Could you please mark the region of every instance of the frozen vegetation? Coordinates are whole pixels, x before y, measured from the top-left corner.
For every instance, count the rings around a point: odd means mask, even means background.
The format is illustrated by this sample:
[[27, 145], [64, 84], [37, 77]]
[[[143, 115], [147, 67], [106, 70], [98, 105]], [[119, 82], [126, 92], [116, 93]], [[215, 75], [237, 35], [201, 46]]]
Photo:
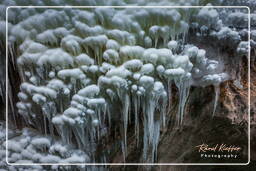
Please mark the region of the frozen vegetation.
[[[246, 10], [238, 10], [234, 12], [230, 10], [218, 10], [210, 7], [199, 9], [163, 9], [159, 8], [121, 9], [110, 8], [80, 9], [71, 8], [59, 9], [49, 9], [21, 8], [9, 9], [9, 51], [11, 60], [17, 60], [18, 70], [22, 81], [18, 95], [19, 101], [16, 105], [19, 114], [23, 117], [27, 127], [35, 127], [40, 134], [25, 128], [21, 131], [21, 135], [8, 141], [9, 162], [20, 163], [64, 163], [108, 162], [105, 154], [97, 154], [97, 144], [103, 139], [110, 135], [111, 130], [115, 129], [122, 139], [120, 146], [122, 150], [124, 162], [127, 154], [127, 135], [128, 129], [134, 129], [137, 145], [142, 138], [143, 144], [143, 153], [141, 157], [142, 162], [148, 161], [153, 162], [157, 161], [157, 148], [160, 137], [160, 130], [166, 127], [166, 116], [172, 107], [172, 95], [171, 87], [175, 86], [178, 91], [178, 107], [175, 117], [175, 126], [182, 126], [186, 114], [185, 109], [191, 86], [203, 87], [213, 85], [216, 95], [212, 115], [214, 115], [220, 91], [219, 84], [233, 77], [224, 70], [222, 62], [217, 58], [209, 59], [206, 50], [186, 42], [190, 33], [202, 38], [209, 37], [233, 50], [241, 56], [246, 56], [249, 48], [247, 41], [248, 30], [246, 28], [248, 20]], [[64, 5], [64, 0], [54, 2], [33, 1], [33, 5]], [[88, 1], [84, 3], [77, 1], [77, 5], [101, 5], [100, 1]], [[102, 5], [125, 5], [126, 2], [114, 0]], [[183, 1], [178, 5], [199, 5], [199, 1], [193, 0], [188, 2]], [[155, 5], [155, 2], [140, 1], [138, 5]], [[252, 31], [252, 47], [256, 44], [256, 33]], [[178, 3], [163, 1], [157, 5], [173, 5]], [[15, 1], [5, 1], [5, 5], [15, 5]], [[23, 1], [16, 4], [29, 5], [30, 1]], [[228, 14], [228, 22], [223, 19], [222, 14]], [[0, 36], [4, 38], [4, 30], [1, 30]], [[1, 159], [6, 154], [1, 149]], [[4, 26], [4, 21], [0, 21], [1, 28]], [[238, 26], [243, 26], [243, 29], [234, 29]], [[43, 169], [40, 165], [34, 169]], [[2, 4], [1, 9], [6, 8]], [[53, 165], [51, 169], [57, 169]]]
[[[39, 135], [37, 130], [32, 129], [28, 128], [25, 128], [20, 131], [12, 131], [11, 128], [8, 132], [8, 136], [12, 139], [8, 141], [8, 161], [11, 163], [23, 164], [36, 163], [72, 163], [70, 164], [79, 163], [83, 163], [90, 162], [90, 158], [85, 152], [78, 149], [71, 145], [65, 144], [60, 140], [52, 137], [43, 135]], [[72, 168], [71, 166], [63, 166], [55, 165], [46, 167], [38, 165], [28, 165], [20, 166], [22, 165], [12, 166], [8, 166], [5, 162], [6, 152], [5, 148], [6, 144], [5, 139], [5, 125], [0, 121], [0, 143], [1, 141], [0, 150], [0, 159], [1, 157], [0, 165], [0, 169], [13, 171], [18, 170], [25, 171], [29, 170], [33, 171], [38, 170], [68, 170]], [[84, 170], [85, 166], [82, 165], [73, 167], [73, 169], [79, 169]], [[86, 168], [89, 170], [94, 170], [92, 166], [92, 168]], [[100, 168], [97, 169], [100, 170]]]

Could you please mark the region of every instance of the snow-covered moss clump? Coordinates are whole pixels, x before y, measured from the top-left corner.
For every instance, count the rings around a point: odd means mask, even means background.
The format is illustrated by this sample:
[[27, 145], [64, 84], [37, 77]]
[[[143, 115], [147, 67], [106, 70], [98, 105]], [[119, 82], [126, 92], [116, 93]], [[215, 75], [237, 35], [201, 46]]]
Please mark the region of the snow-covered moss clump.
[[[1, 141], [0, 150], [0, 158], [1, 164], [0, 169], [9, 170], [45, 170], [44, 166], [36, 165], [28, 165], [31, 163], [60, 163], [58, 164], [65, 163], [76, 163], [81, 164], [90, 162], [90, 158], [83, 151], [76, 149], [72, 146], [65, 144], [59, 140], [53, 138], [49, 136], [39, 135], [37, 131], [32, 129], [25, 128], [21, 131], [8, 129], [8, 138], [9, 136], [8, 145], [5, 139], [5, 132], [4, 125], [1, 121], [0, 126], [0, 143]], [[28, 164], [21, 166], [11, 166], [5, 163], [6, 156], [6, 152], [5, 147], [8, 147], [8, 162], [11, 163], [24, 164]], [[69, 166], [62, 166], [54, 165], [47, 168], [53, 170], [64, 169], [68, 169]], [[85, 166], [76, 166], [77, 169], [81, 169]]]

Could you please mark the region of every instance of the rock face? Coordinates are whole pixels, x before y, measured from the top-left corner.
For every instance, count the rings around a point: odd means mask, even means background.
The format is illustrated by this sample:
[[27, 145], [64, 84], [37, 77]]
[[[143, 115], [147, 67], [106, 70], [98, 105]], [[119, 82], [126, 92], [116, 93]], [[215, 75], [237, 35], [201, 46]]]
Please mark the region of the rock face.
[[[185, 117], [185, 123], [181, 128], [173, 126], [171, 122], [168, 125], [167, 129], [163, 131], [158, 148], [157, 158], [159, 163], [164, 163], [173, 162], [177, 163], [181, 162], [188, 163], [228, 162], [236, 162], [247, 163], [248, 159], [248, 111], [248, 83], [245, 76], [245, 80], [242, 80], [243, 89], [237, 88], [232, 81], [223, 82], [220, 87], [221, 93], [220, 99], [218, 103], [215, 115], [212, 118], [212, 109], [214, 98], [213, 87], [211, 86], [207, 87], [202, 90], [198, 90], [197, 88], [192, 88], [186, 107], [186, 111], [192, 114]], [[256, 85], [255, 78], [251, 77], [251, 118], [251, 164], [248, 166], [228, 167], [222, 166], [213, 166], [209, 167], [203, 166], [174, 166], [144, 167], [140, 166], [132, 168], [139, 170], [143, 169], [160, 170], [182, 170], [195, 171], [203, 169], [208, 170], [220, 169], [221, 170], [231, 170], [235, 169], [240, 170], [254, 170], [253, 164], [255, 160], [255, 108], [255, 87]], [[229, 160], [221, 159], [209, 159], [201, 158], [195, 147], [203, 143], [210, 144], [208, 145], [221, 143], [228, 144], [235, 144], [243, 149], [238, 153], [239, 157], [238, 159]], [[130, 158], [129, 162], [135, 162], [139, 159], [138, 156], [139, 151], [131, 147], [128, 149]], [[126, 171], [133, 167], [118, 168]], [[252, 67], [251, 74], [255, 73], [255, 69]], [[115, 167], [111, 167], [111, 170], [119, 170]], [[129, 142], [133, 145], [132, 138]], [[243, 74], [247, 74], [245, 69]]]

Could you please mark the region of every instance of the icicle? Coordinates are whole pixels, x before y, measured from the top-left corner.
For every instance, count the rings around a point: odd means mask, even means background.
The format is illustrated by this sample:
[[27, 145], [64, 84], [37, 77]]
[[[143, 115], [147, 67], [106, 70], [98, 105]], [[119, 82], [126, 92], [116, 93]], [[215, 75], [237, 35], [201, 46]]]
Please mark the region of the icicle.
[[170, 80], [168, 80], [167, 85], [168, 100], [168, 107], [167, 105], [168, 113], [169, 113], [171, 109], [172, 101], [171, 102], [172, 98], [172, 84]]
[[108, 123], [109, 130], [111, 130], [111, 113], [109, 107], [107, 109]]
[[215, 114], [216, 108], [217, 106], [220, 93], [220, 89], [219, 85], [215, 85], [214, 88], [215, 94], [214, 107], [212, 116], [216, 115]]
[[180, 80], [175, 80], [175, 83], [178, 88], [179, 92], [179, 100], [178, 113], [177, 120], [178, 124], [182, 125], [183, 120], [184, 116], [184, 110], [187, 99], [189, 94], [190, 86], [188, 81], [187, 80], [183, 80], [183, 78], [178, 79]]
[[84, 136], [84, 128], [80, 126], [81, 127], [74, 127], [74, 129], [72, 129], [75, 137], [78, 143], [79, 149], [83, 149], [85, 147], [87, 140], [86, 142], [87, 138], [87, 137]]
[[149, 134], [147, 116], [147, 112], [146, 107], [147, 109], [146, 100], [143, 100], [141, 105], [142, 105], [143, 121], [143, 127], [144, 131], [143, 140], [143, 159], [145, 162], [147, 158], [148, 146], [148, 134]]
[[103, 56], [102, 52], [102, 48], [100, 46], [99, 50], [98, 54], [99, 52], [98, 56], [99, 54], [99, 65], [103, 64], [102, 63], [102, 54]]
[[63, 125], [61, 129], [62, 131], [61, 130], [62, 135], [61, 133], [62, 137], [62, 141], [68, 144], [71, 144], [71, 135], [70, 137], [71, 133], [70, 135], [70, 129], [68, 127], [64, 126]]
[[123, 159], [125, 163], [126, 155], [126, 148], [123, 140], [121, 143], [121, 147], [123, 155]]
[[136, 96], [134, 96], [134, 106], [135, 120], [135, 133], [137, 148], [139, 144], [139, 123], [138, 108], [138, 101]]
[[[153, 97], [148, 96], [144, 98], [146, 98], [142, 107], [143, 109], [144, 121], [143, 119], [144, 127], [143, 146], [143, 160], [146, 161], [148, 152], [149, 151], [149, 147], [152, 147], [152, 154], [155, 154], [155, 150], [158, 143], [158, 134], [160, 134], [160, 126], [159, 121], [155, 121], [155, 109], [157, 101], [155, 101]], [[154, 160], [154, 155], [152, 155], [152, 160]]]
[[152, 144], [152, 163], [154, 162], [157, 157], [157, 147], [159, 142], [160, 132], [160, 125], [159, 121], [156, 121], [154, 125], [155, 125], [154, 129], [154, 133], [153, 137], [154, 136]]
[[148, 133], [148, 130], [149, 132], [147, 123], [146, 119], [146, 115], [143, 111], [144, 117], [144, 126], [143, 124], [144, 128], [143, 145], [143, 160], [146, 161], [147, 157], [148, 143], [148, 135], [147, 137]]
[[95, 61], [97, 61], [97, 65], [100, 65], [100, 61], [99, 52], [99, 48], [97, 47], [96, 46], [94, 51], [95, 55]]
[[[163, 97], [163, 102], [161, 103], [163, 103], [160, 109], [160, 118], [163, 128], [165, 128], [166, 124], [166, 115], [167, 111], [166, 113], [167, 103], [168, 99], [164, 98]], [[168, 112], [169, 114], [169, 111]]]
[[122, 100], [123, 103], [124, 101], [123, 105], [122, 109], [123, 109], [122, 113], [123, 117], [123, 134], [124, 132], [123, 137], [124, 135], [123, 140], [123, 155], [125, 159], [127, 152], [127, 134], [128, 118], [130, 104], [129, 95], [127, 94], [125, 94]]
[[103, 107], [103, 123], [106, 123], [107, 115], [106, 116], [107, 110], [107, 106], [106, 108], [107, 104], [106, 103]]
[[53, 138], [54, 134], [54, 130], [53, 125], [51, 122], [51, 121], [49, 121], [49, 126], [50, 134]]
[[46, 118], [47, 117], [43, 116], [44, 120], [44, 132], [46, 136], [47, 134], [47, 123]]
[[241, 83], [241, 77], [242, 71], [241, 71], [243, 67], [242, 66], [242, 62], [239, 62], [239, 68], [238, 66], [239, 70], [237, 74], [236, 73], [237, 77], [237, 78], [234, 82], [234, 84], [237, 88], [242, 89], [243, 87], [243, 85]]
[[153, 142], [154, 136], [154, 119], [155, 107], [155, 103], [153, 99], [150, 99], [149, 102], [147, 114], [148, 116], [147, 115], [148, 119], [148, 123], [149, 135], [149, 142]]
[[158, 36], [156, 36], [155, 39], [155, 48], [157, 48], [158, 40]]
[[183, 48], [185, 46], [185, 42], [186, 32], [183, 32], [182, 35], [183, 35], [182, 42]]

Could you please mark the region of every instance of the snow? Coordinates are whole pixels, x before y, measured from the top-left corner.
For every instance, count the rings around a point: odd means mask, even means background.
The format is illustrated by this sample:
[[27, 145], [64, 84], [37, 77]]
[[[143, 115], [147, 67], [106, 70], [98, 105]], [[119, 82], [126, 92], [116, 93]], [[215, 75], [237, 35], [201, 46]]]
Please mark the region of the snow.
[[64, 146], [60, 144], [56, 143], [57, 144], [52, 145], [49, 150], [50, 153], [56, 153], [57, 152], [61, 154], [61, 156], [65, 156], [65, 153], [69, 152], [68, 151], [67, 147]]
[[29, 78], [29, 81], [35, 85], [37, 84], [37, 78], [33, 76]]
[[34, 138], [31, 142], [31, 144], [35, 146], [37, 148], [42, 148], [46, 147], [49, 148], [51, 144], [50, 140], [47, 138]]
[[93, 49], [95, 49], [95, 47], [101, 47], [106, 44], [106, 43], [108, 39], [108, 37], [104, 35], [100, 35], [96, 36], [92, 36], [88, 37], [83, 40], [83, 44], [88, 46], [92, 48]]
[[167, 46], [169, 46], [167, 47], [173, 51], [176, 51], [178, 47], [178, 45], [177, 41], [173, 40], [171, 41], [169, 41]]
[[11, 35], [16, 38], [15, 39], [15, 40], [20, 41], [26, 40], [25, 39], [27, 36], [28, 38], [29, 32], [27, 30], [23, 29], [21, 25], [19, 24], [14, 26], [13, 26], [10, 31]]
[[66, 67], [73, 64], [73, 59], [68, 53], [64, 52], [61, 48], [56, 48], [58, 49], [50, 49], [44, 52], [37, 62], [38, 65], [40, 66], [49, 64], [53, 66], [57, 66]]
[[91, 36], [95, 36], [101, 34], [103, 34], [104, 33], [104, 29], [102, 27], [97, 25], [97, 26], [90, 27], [87, 25], [81, 22], [77, 21], [75, 23], [75, 27], [80, 34], [84, 37]]
[[127, 81], [124, 79], [120, 77], [116, 76], [112, 76], [110, 80], [110, 83], [116, 87], [117, 88], [127, 88]]
[[29, 54], [38, 53], [43, 52], [47, 50], [47, 47], [37, 42], [35, 42], [29, 39], [26, 40], [21, 44], [19, 48], [20, 48], [20, 49], [23, 53], [25, 52]]
[[123, 59], [134, 59], [132, 58], [139, 59], [141, 57], [144, 51], [144, 48], [143, 48], [139, 46], [122, 46], [120, 49], [120, 57]]
[[197, 16], [200, 24], [203, 24], [209, 28], [213, 28], [213, 29], [217, 27], [217, 24], [219, 20], [219, 14], [216, 9], [212, 8], [202, 8], [199, 12]]
[[20, 90], [24, 90], [27, 94], [33, 95], [31, 94], [38, 93], [54, 99], [58, 96], [57, 95], [56, 91], [54, 91], [54, 90], [47, 87], [41, 86], [35, 86], [31, 84], [27, 83], [22, 83], [20, 88], [22, 89]]
[[123, 66], [119, 67], [118, 67], [111, 70], [106, 73], [107, 78], [108, 77], [117, 76], [122, 78], [126, 78], [127, 76], [131, 75], [131, 72], [123, 67]]
[[69, 78], [80, 79], [82, 75], [84, 77], [85, 77], [84, 73], [78, 68], [73, 68], [75, 69], [66, 69], [59, 71], [57, 75], [59, 75], [57, 76], [63, 79]]
[[156, 81], [154, 84], [154, 88], [153, 89], [156, 94], [160, 94], [166, 91], [165, 90], [165, 89], [162, 83], [163, 82]]
[[95, 108], [101, 105], [104, 105], [106, 103], [104, 98], [92, 98], [94, 99], [89, 99], [87, 103], [88, 106], [92, 108]]
[[249, 46], [248, 41], [241, 41], [238, 46], [237, 48], [237, 52], [242, 55], [247, 55], [249, 51]]
[[98, 86], [96, 85], [92, 85], [94, 84], [90, 85], [78, 91], [78, 94], [84, 97], [93, 97], [99, 94], [100, 90]]
[[9, 158], [10, 162], [14, 162], [14, 163], [18, 160], [20, 160], [22, 156], [21, 155], [17, 153], [13, 153], [10, 158], [10, 160]]
[[22, 150], [21, 154], [23, 158], [24, 157], [28, 159], [33, 159], [34, 157], [34, 152], [32, 152], [29, 150]]
[[198, 51], [197, 58], [200, 60], [204, 58], [206, 53], [206, 51], [202, 49], [199, 49]]
[[227, 80], [229, 76], [225, 73], [222, 73], [218, 74], [211, 74], [203, 76], [202, 80], [204, 85], [210, 85], [208, 84], [218, 85], [222, 82]]
[[229, 25], [237, 27], [247, 27], [248, 25], [248, 14], [240, 12], [232, 12], [234, 13], [230, 13], [228, 16], [227, 20]]
[[55, 72], [51, 71], [49, 74], [50, 79], [51, 78], [54, 78], [55, 76]]
[[123, 31], [116, 29], [111, 30], [107, 31], [106, 35], [111, 39], [115, 40], [116, 41], [120, 44], [125, 45], [123, 44], [133, 45], [137, 42], [136, 41], [133, 35], [132, 36], [129, 32], [125, 31]]
[[18, 93], [18, 97], [21, 101], [25, 101], [29, 98], [28, 97], [25, 93], [21, 92]]
[[105, 73], [112, 69], [116, 68], [115, 67], [114, 65], [104, 62], [103, 62], [101, 67], [100, 70], [101, 72]]
[[160, 74], [164, 73], [165, 69], [163, 65], [158, 65], [156, 69], [159, 74]]
[[76, 154], [75, 154], [70, 157], [64, 160], [63, 163], [83, 163], [87, 162], [88, 158], [87, 156], [79, 156]]
[[81, 54], [77, 56], [75, 62], [76, 60], [77, 64], [81, 65], [85, 65], [89, 66], [94, 64], [94, 60], [91, 58], [86, 54]]
[[69, 32], [65, 27], [59, 27], [53, 30], [54, 35], [58, 38], [62, 38], [65, 37], [70, 34], [70, 30]]
[[178, 67], [180, 68], [170, 69], [165, 70], [164, 74], [168, 77], [180, 76], [185, 74], [185, 72], [182, 68]]
[[154, 82], [154, 78], [153, 78], [149, 76], [142, 76], [139, 81], [142, 86], [143, 84], [143, 87], [149, 87], [153, 86]]
[[52, 119], [52, 123], [56, 124], [57, 125], [63, 125], [64, 123], [62, 117], [57, 115], [58, 116], [53, 117]]
[[73, 126], [74, 124], [75, 126], [75, 120], [72, 118], [68, 117], [64, 115], [63, 114], [62, 118], [66, 126], [66, 124]]
[[131, 87], [133, 91], [135, 91], [139, 88], [138, 87], [137, 85], [132, 85], [132, 87]]
[[107, 49], [112, 49], [117, 51], [118, 49], [119, 51], [120, 46], [118, 42], [114, 40], [111, 40], [111, 39], [107, 41], [106, 46]]
[[172, 63], [174, 55], [173, 57], [172, 52], [172, 51], [168, 49], [164, 48], [162, 49], [158, 49], [158, 57], [159, 57], [158, 59], [159, 63], [163, 64]]
[[75, 118], [81, 115], [82, 113], [82, 111], [77, 109], [78, 108], [71, 107], [69, 108], [68, 109], [64, 111], [64, 115], [69, 116], [67, 117]]
[[58, 79], [52, 79], [52, 80], [48, 82], [47, 86], [48, 88], [56, 90], [56, 91], [60, 91], [61, 89], [65, 90], [66, 88], [66, 86], [63, 81], [62, 81]]
[[81, 52], [81, 46], [80, 46], [82, 39], [81, 39], [78, 37], [68, 35], [69, 36], [64, 37], [61, 41], [61, 44], [60, 44], [62, 48], [63, 49], [71, 54], [75, 56], [75, 55], [79, 55]]
[[134, 60], [130, 60], [126, 62], [123, 64], [126, 69], [133, 71], [139, 70], [142, 66], [143, 64], [140, 60], [136, 59], [132, 59]]
[[152, 74], [153, 73], [155, 68], [154, 68], [153, 64], [149, 63], [148, 64], [144, 64], [141, 68], [139, 72], [143, 75], [146, 74]]
[[18, 153], [21, 152], [22, 148], [19, 143], [18, 143], [14, 141], [10, 141], [9, 139], [8, 144], [8, 150], [13, 151]]
[[89, 109], [87, 109], [86, 113], [88, 113], [90, 115], [94, 115], [95, 113], [93, 110]]
[[[102, 8], [96, 9], [74, 9], [68, 8], [64, 10], [48, 9], [44, 11], [26, 11], [19, 9], [20, 16], [10, 23], [10, 47], [17, 45], [21, 51], [17, 60], [22, 78], [21, 91], [18, 95], [20, 100], [16, 105], [19, 111], [27, 122], [43, 133], [57, 134], [65, 144], [75, 144], [78, 148], [89, 152], [91, 158], [94, 158], [95, 141], [101, 138], [103, 129], [113, 127], [121, 133], [123, 154], [125, 159], [127, 152], [127, 135], [128, 125], [135, 120], [136, 142], [143, 135], [143, 147], [144, 159], [151, 157], [152, 162], [157, 158], [157, 149], [161, 131], [164, 127], [166, 108], [171, 108], [172, 98], [172, 86], [177, 86], [178, 104], [177, 122], [181, 124], [186, 113], [185, 106], [191, 85], [200, 86], [214, 85], [216, 95], [213, 113], [215, 113], [219, 93], [218, 85], [230, 77], [222, 71], [222, 62], [208, 59], [205, 50], [192, 45], [187, 45], [188, 30], [194, 21], [191, 34], [208, 35], [222, 43], [236, 49], [239, 54], [243, 54], [250, 48], [242, 41], [243, 37], [237, 30], [227, 26], [220, 18], [219, 11], [212, 8], [203, 8], [194, 11], [192, 16], [188, 9], [177, 10], [173, 9], [166, 10], [162, 9], [106, 9]], [[48, 149], [42, 148], [43, 154], [34, 155], [32, 151], [41, 150], [33, 147], [21, 153], [32, 159], [42, 162], [82, 162], [89, 161], [89, 157], [83, 160], [79, 154], [63, 155], [70, 150], [60, 144], [54, 147], [51, 140], [47, 146], [50, 150], [50, 154], [46, 154]], [[233, 24], [243, 22], [244, 14], [236, 16], [236, 12], [228, 17], [235, 19], [229, 21]], [[12, 158], [15, 162], [24, 160], [14, 153]], [[97, 5], [99, 2], [87, 1], [86, 5]], [[141, 4], [158, 5], [156, 2], [147, 3], [142, 0]], [[105, 4], [126, 4], [122, 1], [117, 3], [112, 1]], [[59, 1], [49, 3], [54, 5], [65, 2]], [[42, 123], [34, 122], [41, 118], [45, 118]], [[62, 157], [56, 156], [59, 150]], [[168, 1], [159, 4], [168, 5]], [[81, 5], [85, 2], [75, 2]], [[187, 3], [181, 2], [182, 6]], [[116, 122], [121, 124], [112, 125]]]
[[222, 27], [220, 31], [216, 33], [217, 38], [220, 40], [225, 41], [229, 41], [226, 43], [230, 43], [232, 44], [237, 43], [239, 42], [241, 38], [238, 32], [234, 31], [227, 27]]
[[147, 47], [148, 48], [152, 46], [152, 42], [151, 38], [147, 36], [147, 37], [144, 38], [144, 43], [146, 48]]
[[186, 55], [182, 55], [180, 56], [176, 56], [175, 61], [174, 59], [173, 67], [176, 68], [180, 67], [184, 70], [191, 71], [191, 70], [193, 66], [193, 64], [189, 61], [189, 57]]
[[42, 96], [44, 95], [38, 94], [34, 94], [32, 98], [33, 101], [38, 104], [41, 104], [46, 102], [46, 97]]
[[26, 105], [24, 103], [20, 102], [19, 101], [16, 105], [18, 109], [26, 110]]
[[57, 163], [61, 161], [60, 157], [53, 155], [49, 155], [49, 154], [45, 156], [44, 155], [41, 159], [40, 157], [40, 162], [43, 163]]
[[21, 65], [30, 64], [36, 64], [40, 57], [40, 53], [31, 54], [27, 53], [23, 53], [19, 58], [18, 56], [17, 63]]
[[103, 56], [104, 60], [105, 60], [111, 63], [115, 63], [116, 64], [119, 60], [119, 55], [117, 51], [112, 49], [107, 49], [103, 54]]
[[98, 122], [100, 121], [96, 119], [92, 121], [92, 123], [94, 126], [98, 126], [100, 123]]
[[58, 41], [56, 37], [53, 32], [53, 30], [48, 30], [44, 31], [45, 32], [39, 34], [36, 36], [36, 40], [43, 44], [47, 45], [48, 44], [53, 45], [57, 45], [57, 41]]
[[198, 55], [199, 51], [199, 49], [197, 47], [193, 46], [187, 49], [187, 54], [189, 58], [196, 57]]
[[89, 71], [94, 74], [99, 71], [99, 69], [98, 65], [92, 65], [88, 68], [88, 72]]

